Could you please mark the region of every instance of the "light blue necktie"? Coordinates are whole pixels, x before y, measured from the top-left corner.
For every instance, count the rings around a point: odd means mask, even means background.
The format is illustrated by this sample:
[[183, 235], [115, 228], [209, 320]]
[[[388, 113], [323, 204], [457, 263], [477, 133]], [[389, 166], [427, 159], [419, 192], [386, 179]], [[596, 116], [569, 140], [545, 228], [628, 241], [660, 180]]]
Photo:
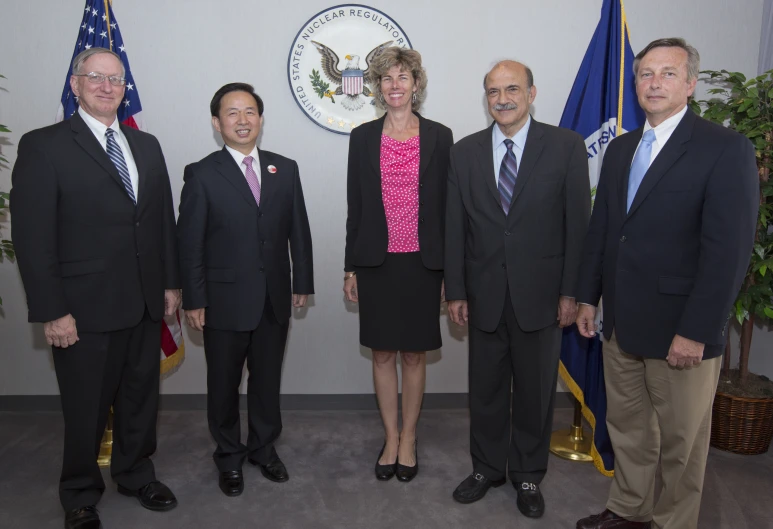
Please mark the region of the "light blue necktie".
[[649, 129], [643, 136], [641, 142], [635, 155], [630, 169], [628, 183], [627, 206], [626, 212], [629, 211], [638, 189], [650, 165], [652, 144], [656, 140], [654, 129]]
[[111, 128], [107, 128], [105, 133], [106, 137], [106, 152], [118, 171], [119, 175], [130, 198], [136, 206], [136, 200], [131, 180], [129, 171], [122, 152], [114, 137], [115, 132]]
[[518, 168], [517, 159], [513, 149], [514, 141], [505, 138], [504, 142], [507, 149], [501, 163], [499, 175], [498, 189], [500, 194], [500, 202], [505, 214], [509, 213], [510, 206], [512, 199], [514, 187], [517, 176]]

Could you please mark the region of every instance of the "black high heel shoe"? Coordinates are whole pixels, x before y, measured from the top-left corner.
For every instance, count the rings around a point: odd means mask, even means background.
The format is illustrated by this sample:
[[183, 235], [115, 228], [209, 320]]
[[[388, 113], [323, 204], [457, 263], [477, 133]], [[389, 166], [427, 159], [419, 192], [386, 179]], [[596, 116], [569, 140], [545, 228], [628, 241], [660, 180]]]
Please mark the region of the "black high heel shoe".
[[418, 459], [418, 453], [417, 448], [418, 440], [416, 439], [414, 443], [414, 452], [415, 466], [405, 466], [399, 463], [399, 456], [396, 462], [396, 475], [398, 480], [402, 482], [408, 482], [412, 480], [418, 473], [419, 468]]
[[379, 454], [375, 467], [375, 474], [377, 479], [381, 481], [386, 481], [390, 479], [395, 475], [396, 471], [397, 463], [390, 464], [384, 465], [380, 464], [380, 460], [385, 450], [386, 442], [385, 442]]

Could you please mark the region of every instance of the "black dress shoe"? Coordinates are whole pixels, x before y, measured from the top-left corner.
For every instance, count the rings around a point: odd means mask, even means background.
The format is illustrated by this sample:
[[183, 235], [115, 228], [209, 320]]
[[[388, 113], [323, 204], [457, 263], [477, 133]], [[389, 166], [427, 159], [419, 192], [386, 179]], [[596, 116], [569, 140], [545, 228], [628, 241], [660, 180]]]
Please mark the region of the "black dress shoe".
[[454, 491], [453, 497], [457, 502], [465, 504], [472, 503], [479, 500], [485, 496], [489, 488], [494, 487], [499, 487], [505, 483], [505, 478], [495, 481], [487, 478], [481, 474], [477, 473], [473, 473], [464, 480]]
[[263, 476], [272, 481], [277, 482], [285, 482], [289, 480], [289, 475], [285, 466], [278, 455], [274, 454], [273, 458], [268, 464], [264, 465], [254, 460], [249, 459], [250, 463], [259, 467]]
[[545, 507], [544, 503], [544, 499], [539, 488], [538, 484], [526, 482], [512, 482], [517, 492], [517, 506], [521, 513], [526, 516], [532, 518], [538, 518], [543, 516]]
[[124, 495], [137, 497], [141, 505], [147, 509], [155, 511], [167, 511], [172, 509], [177, 506], [177, 499], [168, 487], [162, 483], [157, 481], [153, 481], [135, 491], [130, 490], [118, 484], [118, 492]]
[[576, 529], [650, 529], [652, 522], [635, 522], [624, 519], [608, 509], [601, 513], [589, 516], [580, 520], [576, 523]]
[[395, 475], [397, 468], [397, 461], [396, 463], [384, 465], [380, 464], [380, 461], [385, 449], [386, 441], [379, 453], [375, 467], [375, 474], [377, 479], [381, 481], [386, 481], [390, 479]]
[[396, 476], [398, 480], [404, 482], [408, 482], [412, 480], [418, 473], [419, 467], [418, 461], [417, 444], [417, 440], [415, 440], [414, 447], [414, 458], [415, 462], [414, 466], [405, 466], [399, 463], [399, 456], [396, 465]]
[[92, 505], [67, 511], [65, 515], [65, 529], [102, 529], [102, 527], [96, 507]]
[[235, 470], [231, 471], [220, 472], [219, 481], [219, 487], [224, 494], [228, 496], [237, 496], [243, 493], [244, 487], [243, 475], [241, 470]]

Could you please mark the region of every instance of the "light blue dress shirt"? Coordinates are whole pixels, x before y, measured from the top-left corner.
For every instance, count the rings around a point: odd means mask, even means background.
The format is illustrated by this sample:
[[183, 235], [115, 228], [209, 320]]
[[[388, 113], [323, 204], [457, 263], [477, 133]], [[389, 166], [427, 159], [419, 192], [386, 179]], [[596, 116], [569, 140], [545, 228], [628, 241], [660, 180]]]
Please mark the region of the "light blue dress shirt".
[[[497, 124], [494, 124], [492, 131], [492, 138], [493, 156], [495, 181], [498, 187], [498, 181], [501, 164], [507, 150], [504, 141], [507, 137], [501, 130]], [[526, 122], [522, 128], [510, 139], [514, 142], [513, 149], [518, 163], [518, 167], [520, 168], [523, 153], [531, 121], [530, 114]]]

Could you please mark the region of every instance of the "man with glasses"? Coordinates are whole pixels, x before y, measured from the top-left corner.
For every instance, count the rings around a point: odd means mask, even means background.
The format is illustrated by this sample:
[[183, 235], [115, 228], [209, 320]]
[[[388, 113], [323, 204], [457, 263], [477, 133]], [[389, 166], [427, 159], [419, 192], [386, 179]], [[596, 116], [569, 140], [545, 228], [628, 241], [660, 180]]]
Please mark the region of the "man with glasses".
[[161, 148], [154, 136], [118, 124], [117, 112], [125, 91], [124, 68], [119, 57], [105, 48], [91, 48], [74, 57], [70, 87], [78, 98], [79, 110], [69, 120], [25, 134], [20, 140], [11, 193], [12, 233], [29, 309], [29, 321], [42, 323], [46, 339], [52, 348], [65, 425], [63, 464], [59, 489], [67, 529], [99, 529], [101, 525], [95, 506], [106, 488], [96, 461], [110, 406], [114, 409], [114, 440], [110, 473], [121, 494], [136, 496], [145, 508], [162, 511], [176, 507], [177, 499], [167, 487], [156, 480], [151, 455], [156, 449], [156, 427], [159, 387], [161, 318], [176, 313], [180, 300], [174, 212], [169, 179]]

